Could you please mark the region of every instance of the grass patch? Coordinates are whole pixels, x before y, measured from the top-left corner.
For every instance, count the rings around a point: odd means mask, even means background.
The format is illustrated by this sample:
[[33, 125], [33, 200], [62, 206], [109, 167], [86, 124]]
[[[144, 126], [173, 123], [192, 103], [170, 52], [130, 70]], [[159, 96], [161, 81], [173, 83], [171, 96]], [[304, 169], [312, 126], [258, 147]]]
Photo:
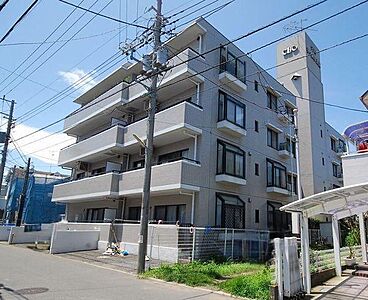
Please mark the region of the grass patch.
[[231, 294], [238, 296], [265, 300], [269, 299], [270, 294], [269, 289], [271, 283], [272, 277], [271, 271], [267, 269], [263, 269], [263, 270], [251, 275], [240, 276], [226, 281], [220, 284], [220, 288], [225, 291]]
[[209, 286], [214, 288], [223, 290], [234, 295], [257, 299], [268, 299], [269, 293], [269, 288], [271, 281], [271, 271], [262, 264], [248, 263], [234, 263], [195, 262], [187, 264], [182, 264], [162, 265], [157, 268], [146, 271], [145, 276], [161, 279], [166, 281], [182, 283], [191, 286]]

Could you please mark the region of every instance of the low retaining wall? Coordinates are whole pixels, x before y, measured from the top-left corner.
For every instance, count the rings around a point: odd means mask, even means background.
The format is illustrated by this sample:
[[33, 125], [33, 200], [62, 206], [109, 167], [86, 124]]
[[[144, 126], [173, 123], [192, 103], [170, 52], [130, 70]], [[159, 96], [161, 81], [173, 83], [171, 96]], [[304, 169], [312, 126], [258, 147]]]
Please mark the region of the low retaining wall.
[[12, 227], [8, 226], [0, 226], [0, 241], [8, 241], [9, 239], [10, 232]]
[[71, 252], [87, 250], [96, 250], [98, 247], [98, 242], [100, 235], [100, 230], [55, 230], [52, 237], [50, 249], [51, 254]]
[[52, 236], [53, 224], [43, 224], [41, 227], [41, 231], [34, 231], [26, 232], [24, 231], [25, 227], [24, 226], [16, 227], [11, 227], [11, 230], [9, 236], [8, 243], [11, 244], [36, 243], [34, 242], [39, 241], [50, 241]]

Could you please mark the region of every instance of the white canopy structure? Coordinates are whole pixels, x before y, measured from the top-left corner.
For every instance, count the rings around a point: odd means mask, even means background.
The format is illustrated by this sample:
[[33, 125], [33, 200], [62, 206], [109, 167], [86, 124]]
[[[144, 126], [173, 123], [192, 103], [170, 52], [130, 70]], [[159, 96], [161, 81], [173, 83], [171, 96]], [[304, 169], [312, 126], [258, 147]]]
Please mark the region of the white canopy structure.
[[280, 210], [292, 213], [299, 213], [301, 220], [300, 224], [301, 228], [302, 261], [303, 275], [303, 283], [308, 294], [311, 290], [311, 281], [309, 263], [309, 243], [308, 218], [321, 214], [332, 216], [332, 230], [336, 272], [337, 276], [341, 276], [340, 239], [338, 220], [347, 217], [355, 215], [359, 216], [359, 226], [363, 258], [363, 262], [367, 262], [367, 254], [366, 241], [365, 226], [363, 214], [368, 211], [368, 182], [365, 183], [352, 185], [320, 193], [295, 201], [280, 208]]

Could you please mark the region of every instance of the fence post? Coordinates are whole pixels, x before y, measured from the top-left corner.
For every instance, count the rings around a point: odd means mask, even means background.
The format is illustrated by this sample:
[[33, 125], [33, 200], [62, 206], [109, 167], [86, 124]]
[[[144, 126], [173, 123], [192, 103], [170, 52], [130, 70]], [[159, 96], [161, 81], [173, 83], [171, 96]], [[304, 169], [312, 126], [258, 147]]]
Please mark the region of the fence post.
[[226, 252], [227, 248], [226, 250], [227, 246], [227, 230], [228, 232], [227, 228], [225, 228], [224, 243], [224, 256], [226, 259]]
[[232, 229], [232, 252], [231, 257], [233, 261], [234, 258], [234, 231], [236, 230]]
[[191, 258], [192, 262], [194, 261], [195, 257], [195, 252], [196, 236], [196, 229], [197, 228], [193, 227], [193, 234], [192, 249], [192, 256]]
[[283, 272], [282, 268], [283, 262], [282, 254], [283, 252], [282, 250], [283, 240], [279, 238], [275, 238], [274, 240], [275, 252], [275, 263], [276, 275], [276, 279], [278, 287], [278, 293], [279, 299], [283, 299]]

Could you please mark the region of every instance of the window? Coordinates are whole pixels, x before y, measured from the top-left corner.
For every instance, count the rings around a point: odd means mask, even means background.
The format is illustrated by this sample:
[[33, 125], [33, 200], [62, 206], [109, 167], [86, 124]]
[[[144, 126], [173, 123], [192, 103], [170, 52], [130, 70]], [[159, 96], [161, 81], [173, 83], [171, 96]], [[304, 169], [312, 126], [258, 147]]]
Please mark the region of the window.
[[259, 124], [257, 120], [256, 119], [254, 125], [255, 127], [254, 128], [255, 132], [259, 132]]
[[234, 55], [230, 52], [225, 47], [221, 47], [220, 50], [220, 73], [227, 72], [234, 76], [243, 82], [246, 82], [246, 63], [240, 60]]
[[218, 139], [217, 146], [217, 174], [225, 174], [242, 178], [245, 178], [245, 152], [237, 147], [219, 140]]
[[339, 145], [337, 151], [340, 152], [346, 152], [346, 144], [343, 140], [339, 139]]
[[134, 161], [133, 164], [133, 169], [137, 169], [144, 168], [145, 161], [143, 158], [142, 160]]
[[141, 220], [140, 219], [141, 212], [141, 208], [140, 206], [138, 207], [129, 207], [128, 212], [128, 220], [137, 221]]
[[323, 167], [325, 165], [325, 161], [323, 156], [322, 158], [322, 163]]
[[106, 172], [106, 168], [105, 166], [103, 167], [97, 168], [92, 170], [91, 175], [94, 176], [104, 174]]
[[267, 128], [267, 144], [268, 146], [273, 148], [277, 150], [278, 150], [278, 133], [275, 131], [269, 128]]
[[332, 136], [330, 139], [331, 150], [334, 150], [332, 151], [337, 152], [337, 142]]
[[291, 174], [289, 173], [287, 176], [287, 189], [294, 194], [298, 195], [297, 175]]
[[85, 178], [85, 172], [81, 172], [83, 173], [77, 173], [76, 176], [76, 180], [82, 179]]
[[254, 89], [257, 93], [259, 90], [259, 85], [258, 81], [254, 81]]
[[338, 177], [338, 167], [340, 166], [336, 165], [338, 164], [332, 163], [333, 176], [336, 177]]
[[320, 130], [320, 135], [322, 139], [323, 137], [323, 132], [324, 131]]
[[161, 164], [165, 163], [179, 160], [183, 158], [189, 158], [188, 156], [189, 152], [189, 149], [185, 149], [181, 150], [165, 154], [159, 156], [158, 160], [158, 164]]
[[268, 90], [267, 92], [267, 107], [272, 110], [277, 112], [278, 110], [278, 103], [277, 96], [276, 96], [270, 92]]
[[216, 226], [224, 228], [232, 228], [243, 229], [245, 226], [245, 204], [238, 196], [226, 194], [218, 193], [216, 195]]
[[259, 211], [257, 208], [255, 211], [255, 223], [259, 223]]
[[104, 214], [105, 208], [88, 208], [86, 214], [86, 221], [89, 222], [102, 222], [104, 219]]
[[281, 203], [273, 202], [268, 201], [267, 206], [267, 215], [268, 229], [274, 231], [282, 231], [282, 232], [291, 230], [290, 229], [291, 219], [291, 214], [284, 212], [280, 211], [279, 209], [282, 205]]
[[154, 215], [154, 219], [158, 221], [161, 220], [166, 222], [167, 223], [175, 224], [178, 220], [180, 224], [181, 223], [185, 223], [186, 210], [186, 206], [185, 204], [181, 204], [179, 205], [167, 205], [155, 206]]
[[270, 187], [276, 187], [280, 188], [285, 189], [287, 188], [286, 179], [286, 167], [279, 163], [271, 160], [267, 159], [267, 186]]
[[219, 93], [218, 112], [218, 121], [226, 120], [240, 127], [245, 128], [245, 105], [232, 97], [220, 91]]
[[259, 176], [259, 164], [257, 163], [255, 163], [255, 175], [258, 176]]

